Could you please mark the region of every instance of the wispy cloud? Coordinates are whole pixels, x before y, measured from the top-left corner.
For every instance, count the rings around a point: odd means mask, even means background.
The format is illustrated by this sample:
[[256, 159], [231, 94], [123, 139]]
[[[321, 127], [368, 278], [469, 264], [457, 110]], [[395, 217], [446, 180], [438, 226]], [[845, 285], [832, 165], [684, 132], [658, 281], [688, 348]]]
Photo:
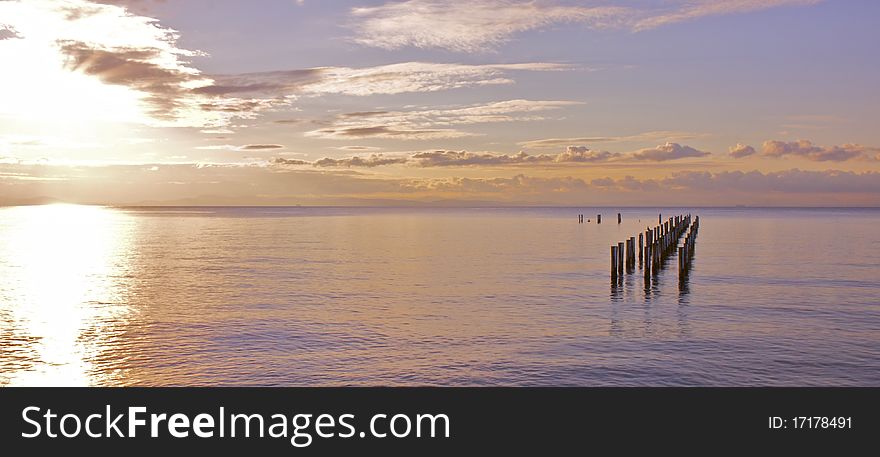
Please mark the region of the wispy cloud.
[[673, 6], [665, 10], [643, 12], [644, 17], [638, 18], [631, 22], [631, 26], [635, 31], [647, 30], [675, 23], [711, 16], [753, 12], [783, 6], [798, 6], [816, 4], [823, 0], [692, 0], [680, 0], [673, 2]]
[[650, 131], [633, 135], [615, 136], [601, 136], [539, 139], [522, 142], [518, 144], [527, 149], [540, 149], [566, 147], [573, 145], [579, 145], [599, 143], [612, 143], [656, 141], [663, 141], [672, 142], [683, 141], [703, 137], [705, 134], [677, 131]]
[[374, 7], [359, 7], [352, 10], [354, 26], [358, 33], [356, 41], [362, 44], [389, 49], [394, 49], [409, 46], [427, 48], [441, 48], [466, 52], [482, 51], [508, 41], [513, 34], [561, 23], [585, 23], [595, 27], [615, 25], [626, 16], [628, 9], [610, 6], [601, 7], [560, 6], [534, 2], [518, 2], [506, 0], [480, 0], [464, 2], [427, 0], [410, 0], [403, 2], [394, 2]]
[[365, 45], [389, 49], [406, 47], [439, 48], [464, 52], [475, 52], [491, 50], [506, 42], [519, 33], [561, 24], [578, 24], [590, 28], [621, 28], [639, 31], [708, 16], [748, 12], [781, 6], [814, 4], [821, 0], [676, 0], [621, 7], [609, 1], [588, 6], [566, 5], [550, 1], [476, 0], [465, 2], [446, 0], [410, 0], [401, 2], [389, 2], [382, 5], [352, 9], [352, 26], [356, 33], [355, 41]]
[[419, 92], [434, 92], [469, 87], [511, 84], [515, 81], [509, 77], [509, 73], [519, 71], [561, 71], [575, 68], [569, 65], [545, 63], [495, 64], [476, 65], [420, 62], [406, 62], [395, 64], [361, 68], [339, 67], [325, 67], [297, 70], [254, 73], [235, 75], [213, 75], [214, 84], [196, 90], [201, 93], [215, 95], [248, 94], [278, 96], [331, 95], [351, 95], [355, 96], [386, 95]]
[[330, 126], [309, 132], [308, 136], [340, 139], [363, 138], [389, 138], [409, 140], [452, 138], [471, 136], [475, 134], [449, 127], [478, 124], [523, 121], [534, 121], [546, 119], [539, 113], [580, 104], [580, 102], [565, 101], [517, 100], [509, 100], [484, 104], [439, 108], [424, 108], [399, 111], [381, 111], [346, 113], [336, 116], [331, 122]]
[[273, 151], [281, 149], [284, 149], [284, 145], [276, 144], [250, 144], [238, 146], [225, 144], [223, 145], [213, 145], [199, 146], [194, 149], [203, 150], [218, 150], [241, 151]]

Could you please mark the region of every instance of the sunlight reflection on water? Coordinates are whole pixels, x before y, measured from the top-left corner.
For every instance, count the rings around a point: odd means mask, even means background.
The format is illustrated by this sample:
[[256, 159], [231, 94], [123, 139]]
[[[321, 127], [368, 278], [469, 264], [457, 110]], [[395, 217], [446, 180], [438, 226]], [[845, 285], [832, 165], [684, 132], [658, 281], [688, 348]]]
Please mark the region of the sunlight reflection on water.
[[698, 209], [702, 223], [692, 272], [684, 289], [679, 289], [674, 260], [646, 289], [639, 271], [612, 288], [609, 276], [609, 246], [656, 222], [658, 209], [624, 210], [623, 225], [607, 215], [602, 225], [576, 223], [576, 214], [601, 211], [563, 208], [503, 209], [191, 208], [109, 208], [56, 205], [0, 209], [0, 385], [829, 385], [880, 385], [880, 309], [877, 267], [880, 263], [879, 210], [824, 210]]
[[92, 362], [113, 334], [113, 329], [124, 325], [130, 310], [113, 278], [126, 269], [126, 214], [104, 208], [68, 205], [50, 205], [0, 209], [2, 234], [0, 241], [0, 309], [4, 317], [0, 334], [0, 343], [3, 347], [3, 369], [0, 373], [0, 384], [9, 385], [40, 386], [66, 385], [85, 386], [112, 382], [112, 374], [93, 370]]

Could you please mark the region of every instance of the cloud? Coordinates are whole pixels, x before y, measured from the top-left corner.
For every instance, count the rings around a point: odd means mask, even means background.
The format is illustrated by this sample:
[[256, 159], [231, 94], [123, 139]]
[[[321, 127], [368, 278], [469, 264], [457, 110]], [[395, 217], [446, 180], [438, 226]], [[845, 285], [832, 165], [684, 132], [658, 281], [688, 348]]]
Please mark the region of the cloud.
[[731, 157], [736, 158], [741, 158], [750, 156], [755, 155], [757, 151], [751, 146], [746, 145], [738, 143], [738, 144], [729, 148], [729, 153]]
[[631, 25], [632, 29], [638, 31], [651, 29], [675, 23], [711, 16], [753, 12], [783, 6], [793, 6], [810, 5], [818, 3], [823, 0], [715, 0], [685, 1], [679, 0], [674, 8], [666, 11], [656, 11], [634, 21]]
[[339, 139], [358, 138], [390, 138], [414, 140], [465, 137], [473, 134], [448, 127], [477, 124], [522, 121], [533, 121], [546, 119], [537, 113], [581, 104], [578, 102], [560, 101], [509, 100], [497, 102], [459, 107], [414, 109], [403, 111], [380, 111], [344, 113], [335, 117], [328, 127], [308, 132], [308, 136]]
[[706, 135], [697, 133], [676, 131], [650, 131], [633, 135], [621, 136], [603, 136], [541, 139], [522, 142], [518, 144], [527, 149], [539, 149], [565, 147], [569, 145], [576, 144], [608, 143], [629, 142], [656, 141], [681, 141], [693, 139], [701, 137]]
[[312, 163], [316, 167], [340, 167], [344, 168], [361, 167], [370, 168], [387, 165], [402, 164], [406, 163], [408, 159], [405, 157], [392, 157], [379, 154], [373, 154], [365, 158], [359, 157], [353, 157], [340, 159], [324, 158]]
[[277, 158], [272, 161], [273, 165], [282, 166], [329, 168], [373, 168], [381, 166], [404, 164], [409, 163], [410, 158], [406, 156], [390, 156], [378, 153], [363, 157], [357, 156], [342, 158], [333, 158], [327, 157], [312, 161], [297, 159]]
[[668, 205], [701, 204], [728, 205], [745, 203], [818, 206], [831, 204], [872, 206], [880, 204], [880, 172], [813, 171], [789, 170], [776, 172], [730, 171], [715, 173], [700, 171], [683, 171], [656, 178], [616, 177], [534, 176], [516, 172], [509, 176], [481, 177], [454, 176], [401, 178], [375, 175], [352, 169], [335, 170], [331, 169], [297, 168], [297, 159], [279, 159], [292, 166], [272, 166], [259, 162], [246, 165], [149, 163], [133, 165], [69, 166], [0, 161], [0, 184], [3, 188], [0, 204], [19, 204], [34, 200], [36, 196], [71, 202], [121, 205], [148, 204], [202, 205], [389, 204], [451, 200], [466, 204], [473, 201], [489, 201], [510, 203], [575, 205], [594, 204], [661, 204]]
[[639, 31], [707, 16], [747, 12], [788, 5], [802, 5], [816, 3], [820, 0], [679, 0], [647, 3], [637, 6], [619, 6], [610, 1], [589, 6], [565, 5], [550, 1], [475, 0], [464, 2], [446, 0], [410, 0], [401, 2], [390, 2], [377, 6], [352, 8], [351, 14], [356, 43], [387, 49], [396, 49], [405, 47], [438, 48], [462, 52], [478, 52], [491, 50], [511, 40], [515, 34], [562, 24], [578, 24], [592, 29], [621, 28]]
[[326, 67], [298, 70], [266, 72], [235, 75], [214, 75], [215, 84], [197, 89], [200, 93], [214, 95], [245, 94], [256, 94], [276, 96], [288, 96], [351, 95], [355, 96], [386, 95], [419, 92], [432, 92], [478, 86], [512, 84], [513, 80], [506, 74], [516, 71], [559, 71], [571, 69], [571, 65], [546, 63], [497, 64], [478, 65], [417, 62], [404, 62], [395, 64], [360, 68], [338, 67]]
[[353, 145], [349, 146], [343, 146], [335, 148], [335, 149], [347, 151], [371, 151], [380, 150], [381, 148], [370, 146], [362, 146]]
[[603, 162], [615, 159], [621, 157], [621, 154], [613, 153], [606, 151], [600, 151], [592, 150], [584, 146], [568, 146], [565, 151], [557, 156], [554, 161], [560, 163], [575, 163], [584, 162], [588, 163], [597, 162]]
[[251, 144], [238, 146], [234, 145], [224, 144], [222, 145], [215, 145], [199, 146], [194, 149], [203, 150], [217, 150], [240, 151], [268, 151], [282, 149], [285, 147], [279, 144]]
[[683, 146], [677, 143], [666, 143], [666, 144], [651, 148], [643, 149], [630, 154], [631, 158], [642, 161], [662, 161], [675, 160], [685, 158], [695, 158], [708, 156], [709, 152], [704, 152], [688, 146]]
[[880, 193], [880, 172], [871, 171], [862, 173], [832, 170], [820, 171], [808, 171], [794, 169], [783, 171], [762, 173], [758, 171], [727, 171], [716, 173], [693, 171], [684, 171], [676, 173], [660, 182], [666, 188], [681, 188], [690, 190], [711, 191], [733, 190], [743, 192], [825, 193]]
[[278, 165], [298, 166], [307, 165], [313, 165], [313, 163], [305, 160], [295, 159], [277, 158], [272, 162]]
[[385, 139], [418, 140], [441, 139], [458, 138], [462, 137], [473, 136], [473, 134], [452, 129], [429, 129], [401, 128], [385, 125], [373, 125], [371, 126], [340, 127], [328, 128], [307, 132], [307, 136], [324, 138], [329, 139], [343, 139], [341, 140], [370, 138]]
[[[272, 105], [270, 101], [210, 96], [196, 92], [199, 88], [211, 85], [212, 81], [193, 66], [189, 59], [204, 53], [180, 47], [178, 32], [161, 24], [155, 19], [135, 14], [116, 4], [93, 3], [81, 0], [48, 0], [36, 2], [0, 1], [0, 15], [7, 24], [6, 30], [15, 30], [18, 40], [1, 40], [0, 59], [14, 58], [16, 65], [5, 66], [0, 78], [0, 96], [4, 101], [2, 109], [14, 115], [30, 116], [43, 111], [47, 117], [60, 113], [78, 113], [78, 119], [94, 118], [115, 122], [134, 122], [157, 126], [194, 127], [221, 127], [236, 118], [252, 118], [255, 113]], [[34, 55], [33, 59], [22, 59], [20, 55]], [[34, 74], [40, 74], [37, 84], [33, 79]]]
[[18, 34], [12, 26], [0, 24], [0, 40], [4, 40], [8, 39], [19, 38]]
[[808, 171], [794, 169], [774, 172], [746, 171], [726, 171], [714, 173], [703, 171], [692, 171], [688, 170], [676, 172], [667, 177], [658, 179], [638, 179], [631, 176], [617, 179], [609, 178], [598, 178], [591, 181], [591, 186], [618, 191], [642, 191], [663, 189], [669, 191], [728, 192], [763, 193], [775, 192], [799, 194], [812, 193], [880, 193], [880, 172], [853, 172], [833, 170], [817, 171]]
[[558, 6], [528, 2], [516, 2], [505, 0], [480, 0], [464, 2], [425, 0], [410, 0], [403, 2], [387, 3], [381, 6], [353, 8], [352, 14], [357, 35], [355, 41], [370, 46], [388, 49], [395, 49], [403, 47], [440, 48], [466, 52], [482, 51], [508, 41], [513, 34], [554, 24], [579, 22], [598, 27], [611, 25], [624, 16], [626, 8], [610, 7], [596, 7]]
[[[124, 47], [102, 49], [83, 42], [70, 41], [61, 43], [60, 50], [68, 59], [67, 66], [69, 70], [97, 77], [106, 84], [125, 86], [145, 94], [145, 100], [150, 107], [150, 114], [155, 118], [166, 120], [175, 120], [187, 106], [188, 84], [205, 84], [204, 79], [200, 77], [197, 71], [179, 63], [173, 55], [158, 48], [139, 48], [135, 49]], [[171, 61], [164, 61], [171, 56]]]
[[616, 158], [620, 155], [602, 151], [594, 151], [584, 147], [569, 147], [565, 152], [555, 155], [542, 154], [538, 155], [530, 155], [524, 152], [512, 155], [485, 153], [473, 153], [465, 151], [457, 151], [441, 150], [415, 153], [411, 157], [411, 161], [415, 164], [422, 167], [477, 166], [500, 166], [534, 164], [565, 164], [603, 162]]
[[[0, 42], [4, 43], [0, 58], [13, 59], [18, 64], [4, 69], [0, 94], [4, 102], [1, 110], [15, 114], [49, 111], [33, 105], [35, 100], [45, 100], [45, 104], [75, 111], [73, 105], [94, 106], [95, 115], [102, 115], [116, 122], [138, 122], [154, 126], [197, 127], [207, 130], [226, 130], [237, 119], [253, 119], [265, 111], [289, 105], [298, 98], [334, 95], [361, 96], [432, 92], [478, 86], [512, 84], [511, 73], [525, 71], [559, 71], [573, 68], [569, 65], [545, 63], [524, 63], [479, 65], [408, 62], [364, 68], [328, 67], [232, 75], [205, 75], [191, 62], [191, 58], [206, 55], [198, 50], [185, 49], [180, 43], [180, 33], [152, 18], [140, 15], [127, 7], [150, 4], [146, 1], [112, 1], [96, 3], [79, 0], [49, 0], [41, 2], [0, 1]], [[24, 93], [18, 88], [36, 73], [43, 75], [44, 85], [28, 84], [34, 94]], [[58, 61], [58, 72], [46, 75], [46, 52], [51, 52]], [[21, 54], [41, 55], [40, 59], [18, 59]]]
[[441, 150], [414, 152], [404, 156], [388, 156], [381, 154], [373, 154], [367, 157], [325, 158], [313, 162], [280, 158], [273, 161], [277, 165], [294, 165], [298, 166], [309, 165], [319, 167], [375, 167], [385, 165], [408, 165], [425, 168], [442, 167], [511, 167], [527, 165], [561, 166], [605, 162], [625, 158], [622, 154], [591, 150], [585, 147], [569, 147], [563, 153], [532, 155], [522, 152], [515, 154], [499, 154], [487, 152], [477, 152]]
[[529, 163], [534, 163], [549, 162], [553, 160], [550, 156], [531, 156], [522, 152], [515, 155], [501, 155], [486, 153], [473, 153], [465, 151], [459, 151], [437, 150], [438, 151], [421, 152], [413, 154], [411, 158], [414, 163], [422, 167], [467, 166], [487, 166], [510, 165]]
[[504, 177], [494, 178], [472, 178], [462, 177], [410, 180], [401, 183], [402, 189], [409, 192], [418, 192], [466, 194], [506, 194], [510, 196], [516, 195], [519, 199], [531, 194], [544, 195], [558, 193], [570, 193], [588, 190], [588, 184], [580, 178], [566, 177], [532, 177], [519, 174], [509, 178]]
[[779, 158], [791, 156], [800, 157], [813, 161], [822, 162], [828, 161], [839, 162], [847, 161], [852, 159], [869, 157], [873, 154], [880, 152], [880, 148], [876, 148], [868, 147], [856, 144], [846, 144], [838, 146], [825, 147], [817, 146], [807, 140], [800, 140], [793, 142], [787, 142], [771, 140], [765, 142], [762, 147], [762, 151], [765, 156], [770, 157]]
[[250, 145], [245, 145], [239, 148], [242, 150], [248, 151], [249, 150], [253, 151], [254, 150], [266, 150], [283, 149], [284, 147], [283, 145], [275, 144], [248, 144]]

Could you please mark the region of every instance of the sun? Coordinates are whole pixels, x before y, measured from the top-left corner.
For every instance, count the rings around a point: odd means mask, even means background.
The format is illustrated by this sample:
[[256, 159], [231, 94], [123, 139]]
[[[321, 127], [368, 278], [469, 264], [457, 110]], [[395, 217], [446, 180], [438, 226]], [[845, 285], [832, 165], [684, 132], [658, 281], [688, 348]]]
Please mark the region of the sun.
[[0, 40], [0, 59], [5, 62], [14, 62], [17, 70], [0, 72], [0, 114], [14, 115], [17, 119], [39, 121], [47, 125], [63, 125], [81, 127], [88, 125], [145, 121], [141, 106], [142, 95], [125, 87], [108, 85], [93, 77], [65, 69], [65, 57], [53, 46], [47, 46], [35, 40], [23, 39]]

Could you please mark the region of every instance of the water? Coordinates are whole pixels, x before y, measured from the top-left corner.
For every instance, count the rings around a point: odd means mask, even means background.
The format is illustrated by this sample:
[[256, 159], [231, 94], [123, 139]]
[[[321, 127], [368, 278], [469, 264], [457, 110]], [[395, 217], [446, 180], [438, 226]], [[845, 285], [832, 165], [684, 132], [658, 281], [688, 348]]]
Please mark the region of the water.
[[[551, 385], [763, 385], [880, 385], [880, 209], [632, 209], [623, 211], [623, 225], [616, 224], [616, 210], [548, 208], [520, 209], [418, 209], [224, 208], [120, 209], [56, 205], [0, 209], [0, 385]], [[641, 272], [626, 277], [619, 288], [610, 283], [609, 246], [656, 224], [659, 211], [666, 216], [689, 212], [702, 216], [693, 271], [680, 288], [675, 258], [646, 290]], [[578, 213], [593, 221], [578, 225]], [[604, 213], [603, 224], [594, 224], [598, 212]]]

